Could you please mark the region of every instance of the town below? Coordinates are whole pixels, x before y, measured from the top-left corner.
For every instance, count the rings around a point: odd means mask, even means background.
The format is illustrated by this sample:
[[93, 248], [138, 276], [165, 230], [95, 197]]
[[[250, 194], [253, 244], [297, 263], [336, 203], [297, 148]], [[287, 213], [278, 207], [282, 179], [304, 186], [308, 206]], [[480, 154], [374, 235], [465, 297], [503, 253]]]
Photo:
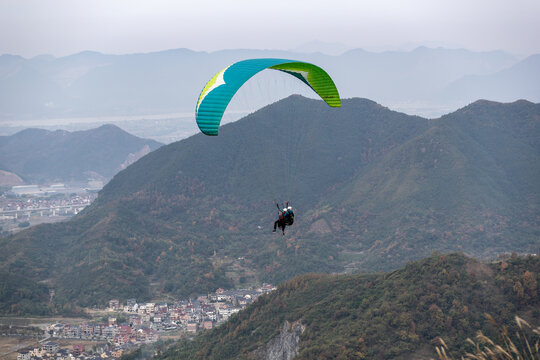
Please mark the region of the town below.
[[[169, 340], [192, 336], [201, 331], [209, 330], [225, 322], [233, 315], [262, 295], [275, 290], [274, 286], [269, 283], [256, 288], [231, 290], [219, 289], [213, 293], [199, 296], [194, 299], [184, 299], [173, 302], [139, 302], [135, 299], [128, 299], [123, 303], [117, 299], [111, 299], [107, 309], [86, 309], [90, 319], [55, 319], [51, 322], [47, 322], [42, 319], [22, 325], [13, 318], [0, 319], [0, 338], [5, 343], [11, 343], [9, 348], [6, 344], [0, 351], [0, 358], [24, 360], [59, 360], [119, 358], [124, 354], [131, 352], [144, 345], [151, 346], [160, 340]], [[24, 337], [27, 341], [21, 341]]]
[[84, 183], [40, 185], [28, 185], [14, 186], [9, 190], [4, 192], [0, 192], [0, 235], [8, 235], [17, 232], [27, 227], [43, 223], [51, 223], [66, 220], [77, 214], [97, 198], [97, 193], [103, 186], [102, 181], [89, 181], [88, 183]]

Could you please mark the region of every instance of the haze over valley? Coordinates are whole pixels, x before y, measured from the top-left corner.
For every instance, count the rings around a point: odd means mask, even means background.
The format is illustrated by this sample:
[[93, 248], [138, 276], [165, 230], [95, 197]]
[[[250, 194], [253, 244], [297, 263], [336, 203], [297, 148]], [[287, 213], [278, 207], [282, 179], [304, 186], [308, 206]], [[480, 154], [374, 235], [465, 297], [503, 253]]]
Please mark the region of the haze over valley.
[[[7, 54], [0, 56], [0, 133], [7, 135], [27, 127], [72, 130], [88, 129], [104, 123], [113, 123], [138, 136], [168, 143], [196, 134], [193, 115], [194, 102], [209, 74], [244, 58], [272, 57], [303, 60], [318, 64], [331, 73], [343, 98], [359, 97], [372, 99], [392, 109], [414, 115], [435, 118], [455, 110], [479, 99], [508, 102], [523, 98], [535, 102], [540, 101], [540, 90], [537, 79], [540, 75], [540, 55], [532, 55], [522, 59], [502, 51], [476, 52], [463, 49], [451, 49], [419, 47], [410, 51], [390, 51], [377, 53], [356, 49], [332, 56], [319, 53], [301, 53], [290, 51], [252, 50], [231, 50], [208, 53], [182, 49], [142, 54], [111, 55], [94, 52], [84, 52], [65, 57], [42, 56], [29, 59]], [[242, 89], [225, 114], [225, 122], [235, 120], [292, 93], [313, 97], [313, 93], [304, 88], [297, 80], [261, 73]]]

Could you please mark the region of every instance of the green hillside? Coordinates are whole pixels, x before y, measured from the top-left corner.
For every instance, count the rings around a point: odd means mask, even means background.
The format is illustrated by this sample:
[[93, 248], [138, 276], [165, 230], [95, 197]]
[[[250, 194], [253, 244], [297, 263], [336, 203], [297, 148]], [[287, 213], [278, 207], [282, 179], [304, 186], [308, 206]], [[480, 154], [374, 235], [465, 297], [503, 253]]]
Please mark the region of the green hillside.
[[520, 314], [536, 325], [540, 320], [540, 295], [538, 285], [540, 278], [540, 261], [538, 257], [516, 258], [489, 264], [457, 254], [445, 255], [435, 255], [423, 260], [407, 264], [404, 268], [385, 274], [333, 275], [306, 275], [295, 278], [279, 286], [277, 290], [260, 298], [253, 304], [231, 318], [224, 325], [171, 347], [160, 359], [261, 359], [261, 350], [273, 345], [278, 355], [287, 344], [273, 342], [282, 332], [285, 324], [300, 324], [305, 328], [300, 333], [295, 359], [427, 359], [435, 357], [434, 340], [441, 336], [455, 355], [469, 349], [465, 340], [481, 330], [489, 336], [497, 331], [483, 315], [488, 312], [501, 323], [511, 325], [514, 315]]
[[[279, 283], [298, 274], [390, 270], [437, 251], [461, 251], [470, 255], [489, 258], [503, 252], [537, 253], [540, 230], [538, 215], [540, 176], [539, 122], [540, 106], [524, 101], [508, 104], [480, 101], [439, 119], [430, 120], [398, 113], [365, 99], [344, 100], [342, 108], [332, 109], [320, 101], [292, 96], [256, 112], [237, 122], [223, 126], [218, 137], [195, 136], [157, 149], [116, 175], [104, 188], [95, 203], [68, 222], [39, 226], [0, 240], [0, 274], [20, 274], [31, 283], [44, 284], [56, 291], [55, 304], [60, 311], [64, 306], [104, 304], [111, 298], [148, 298], [152, 295], [164, 293], [182, 297], [228, 287], [267, 282]], [[274, 200], [291, 200], [296, 212], [295, 224], [282, 236], [270, 232], [276, 211]]]
[[[508, 104], [479, 101], [461, 110], [430, 122], [431, 126], [428, 130], [382, 157], [367, 170], [361, 173], [327, 201], [343, 208], [342, 213], [316, 214], [314, 221], [325, 221], [334, 229], [356, 234], [358, 241], [344, 243], [355, 266], [367, 269], [393, 269], [395, 265], [420, 253], [426, 255], [433, 251], [449, 251], [462, 250], [477, 257], [492, 258], [503, 252], [513, 250], [531, 253], [538, 252], [539, 223], [537, 216], [540, 204], [540, 155], [538, 137], [540, 133], [539, 106], [524, 101]], [[364, 214], [352, 218], [341, 214]]]
[[40, 129], [27, 129], [10, 136], [0, 136], [0, 170], [7, 170], [20, 176], [28, 183], [37, 183], [41, 184], [51, 182], [86, 181], [90, 178], [111, 179], [118, 171], [130, 164], [130, 158], [139, 157], [158, 148], [161, 144], [153, 140], [138, 138], [113, 125], [103, 125], [97, 128], [83, 131], [70, 132], [61, 130], [51, 131]]

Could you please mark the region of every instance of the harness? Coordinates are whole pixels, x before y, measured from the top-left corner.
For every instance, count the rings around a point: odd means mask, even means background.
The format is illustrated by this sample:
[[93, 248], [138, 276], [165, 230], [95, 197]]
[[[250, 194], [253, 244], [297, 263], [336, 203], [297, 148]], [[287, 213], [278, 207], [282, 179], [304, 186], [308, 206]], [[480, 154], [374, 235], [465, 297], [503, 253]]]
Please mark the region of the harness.
[[285, 224], [290, 226], [291, 225], [294, 223], [294, 214], [292, 210], [291, 209], [287, 209], [287, 211], [283, 213], [282, 217]]

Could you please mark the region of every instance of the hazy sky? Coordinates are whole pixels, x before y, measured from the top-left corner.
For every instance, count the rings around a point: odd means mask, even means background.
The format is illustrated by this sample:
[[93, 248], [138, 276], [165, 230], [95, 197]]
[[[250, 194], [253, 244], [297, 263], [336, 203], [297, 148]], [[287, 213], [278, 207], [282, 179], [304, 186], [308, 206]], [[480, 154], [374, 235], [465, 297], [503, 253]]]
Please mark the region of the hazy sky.
[[352, 0], [188, 0], [0, 0], [0, 53], [16, 54], [28, 57], [40, 54], [67, 55], [86, 50], [91, 50], [114, 54], [155, 51], [174, 48], [186, 48], [209, 51], [234, 48], [291, 49], [314, 40], [343, 44], [350, 48], [362, 48], [374, 50], [393, 49], [407, 49], [423, 44], [430, 46], [462, 47], [474, 50], [504, 50], [519, 55], [540, 54], [540, 0], [374, 0], [370, 1]]

